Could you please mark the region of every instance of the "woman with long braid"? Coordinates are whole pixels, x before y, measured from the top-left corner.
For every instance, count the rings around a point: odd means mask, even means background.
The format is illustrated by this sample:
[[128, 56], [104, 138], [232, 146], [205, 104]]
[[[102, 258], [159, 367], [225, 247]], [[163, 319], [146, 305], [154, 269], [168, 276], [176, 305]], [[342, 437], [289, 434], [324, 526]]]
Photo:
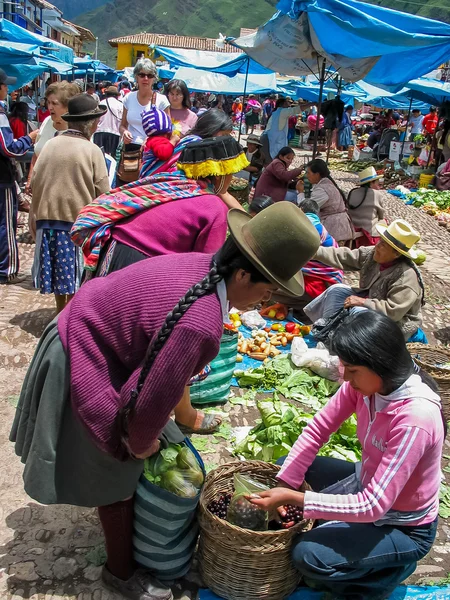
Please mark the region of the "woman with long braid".
[[[346, 207], [346, 198], [332, 177], [327, 164], [321, 159], [314, 159], [307, 166], [306, 174], [309, 181], [312, 185], [311, 199], [315, 201], [319, 205], [320, 211], [319, 216], [322, 223], [329, 233], [338, 243], [347, 241], [353, 239], [354, 235], [354, 231]], [[304, 198], [304, 183], [301, 178], [297, 184], [298, 198], [298, 202], [300, 205]]]
[[61, 503], [98, 508], [106, 542], [107, 562], [102, 574], [105, 585], [130, 600], [172, 600], [172, 593], [144, 570], [135, 571], [132, 553], [133, 514], [133, 495], [146, 458], [158, 450], [160, 433], [169, 421], [172, 410], [179, 402], [190, 379], [217, 355], [229, 304], [244, 311], [269, 298], [277, 288], [298, 296], [304, 291], [300, 268], [316, 253], [320, 238], [306, 217], [294, 204], [271, 206], [253, 219], [243, 211], [231, 210], [228, 214], [230, 236], [216, 256], [198, 253], [174, 254], [146, 259], [103, 278], [97, 278], [84, 285], [64, 311], [48, 326], [39, 343], [24, 383], [11, 434], [16, 452], [25, 464], [24, 478], [25, 490], [34, 499], [44, 504]]
[[413, 261], [416, 255], [413, 247], [420, 239], [420, 234], [404, 220], [399, 219], [394, 221], [387, 227], [381, 224], [376, 225], [376, 229], [381, 239], [376, 246], [358, 248], [352, 251], [346, 248], [319, 248], [315, 258], [330, 266], [348, 271], [360, 271], [359, 287], [355, 288], [342, 284], [333, 285], [306, 306], [303, 310], [313, 322], [331, 317], [344, 306], [353, 312], [370, 309], [383, 313], [398, 323], [407, 341], [423, 341], [424, 335], [420, 328], [422, 322], [421, 309], [425, 302], [424, 284], [419, 270]]

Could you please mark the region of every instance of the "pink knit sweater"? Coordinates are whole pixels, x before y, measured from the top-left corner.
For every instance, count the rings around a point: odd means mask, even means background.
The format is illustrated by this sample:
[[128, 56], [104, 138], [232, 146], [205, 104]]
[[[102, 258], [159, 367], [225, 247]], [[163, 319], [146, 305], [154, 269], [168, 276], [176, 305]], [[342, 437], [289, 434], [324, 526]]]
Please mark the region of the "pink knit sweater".
[[[70, 364], [71, 401], [74, 409], [98, 446], [113, 455], [118, 443], [114, 430], [114, 421], [119, 408], [126, 404], [137, 381], [144, 355], [150, 342], [164, 321], [166, 316], [190, 287], [201, 280], [209, 271], [212, 255], [192, 253], [179, 255], [174, 254], [147, 259], [103, 278], [98, 278], [84, 284], [58, 319], [58, 330]], [[223, 327], [221, 306], [217, 294], [213, 293], [197, 300], [182, 317], [155, 361], [137, 402], [136, 413], [130, 424], [130, 447], [134, 454], [144, 453], [158, 436], [181, 397], [187, 382], [218, 354]]]
[[[418, 516], [407, 525], [418, 525], [433, 522], [438, 512], [441, 471], [440, 467], [444, 436], [439, 397], [414, 374], [397, 390], [387, 396], [375, 395], [371, 400], [353, 389], [349, 383], [344, 383], [337, 393], [306, 427], [289, 454], [279, 474], [279, 478], [294, 488], [298, 488], [320, 448], [351, 414], [356, 413], [357, 421], [357, 434], [363, 449], [360, 481], [363, 490], [354, 494], [334, 494], [306, 492], [304, 500], [304, 517], [349, 522], [375, 522], [383, 518], [390, 509]], [[374, 402], [375, 414], [371, 420], [369, 403]]]

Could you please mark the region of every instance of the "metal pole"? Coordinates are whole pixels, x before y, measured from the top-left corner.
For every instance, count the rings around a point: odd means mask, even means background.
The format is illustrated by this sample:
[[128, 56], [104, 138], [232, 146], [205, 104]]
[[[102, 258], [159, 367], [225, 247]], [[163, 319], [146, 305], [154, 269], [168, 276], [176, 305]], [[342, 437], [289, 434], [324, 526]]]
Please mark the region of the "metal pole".
[[403, 157], [404, 147], [408, 130], [408, 125], [412, 109], [413, 98], [411, 94], [409, 107], [408, 112], [406, 129], [404, 139], [402, 144], [401, 149], [399, 160], [400, 163]]
[[319, 84], [319, 98], [317, 108], [317, 115], [315, 131], [314, 139], [313, 154], [313, 159], [316, 157], [318, 141], [319, 126], [320, 122], [320, 117], [322, 101], [322, 97], [325, 77], [326, 60], [324, 57], [322, 64], [320, 75]]
[[95, 60], [99, 59], [98, 58], [98, 37], [96, 37], [95, 40], [96, 40], [95, 49]]
[[249, 72], [249, 65], [250, 59], [249, 55], [247, 59], [246, 74], [245, 79], [243, 96], [242, 105], [242, 113], [239, 128], [238, 142], [240, 142], [241, 135], [242, 131], [242, 121], [243, 117], [245, 120], [244, 111], [245, 99], [247, 91], [248, 76]]

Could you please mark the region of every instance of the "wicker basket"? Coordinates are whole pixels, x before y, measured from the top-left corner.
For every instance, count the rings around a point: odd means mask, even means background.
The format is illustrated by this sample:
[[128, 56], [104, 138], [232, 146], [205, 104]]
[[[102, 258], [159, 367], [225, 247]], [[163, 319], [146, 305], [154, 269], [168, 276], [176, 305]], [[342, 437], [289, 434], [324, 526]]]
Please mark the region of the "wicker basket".
[[450, 422], [450, 370], [439, 367], [438, 364], [450, 363], [450, 350], [434, 346], [418, 343], [409, 343], [407, 346], [410, 353], [415, 362], [426, 372], [433, 377], [439, 387], [443, 413], [446, 420]]
[[218, 595], [227, 600], [281, 600], [290, 594], [299, 585], [300, 575], [291, 562], [291, 548], [293, 538], [299, 533], [311, 529], [313, 520], [304, 520], [287, 530], [256, 532], [235, 526], [213, 515], [207, 508], [208, 504], [220, 494], [233, 492], [234, 487], [233, 478], [235, 472], [248, 473], [252, 478], [272, 486], [279, 467], [268, 463], [257, 461], [232, 462], [221, 466], [208, 474], [201, 496], [199, 518], [200, 526], [199, 567], [204, 584]]

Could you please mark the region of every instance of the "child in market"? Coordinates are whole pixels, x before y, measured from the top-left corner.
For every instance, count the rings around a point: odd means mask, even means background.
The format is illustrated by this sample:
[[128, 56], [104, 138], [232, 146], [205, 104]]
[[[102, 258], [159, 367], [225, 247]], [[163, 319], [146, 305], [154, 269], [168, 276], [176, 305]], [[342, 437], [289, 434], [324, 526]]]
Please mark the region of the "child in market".
[[164, 112], [153, 106], [148, 110], [141, 112], [143, 129], [148, 137], [143, 147], [143, 156], [141, 172], [141, 177], [145, 176], [146, 171], [158, 161], [167, 161], [173, 154], [175, 146], [180, 139], [179, 132], [175, 131], [170, 117]]

